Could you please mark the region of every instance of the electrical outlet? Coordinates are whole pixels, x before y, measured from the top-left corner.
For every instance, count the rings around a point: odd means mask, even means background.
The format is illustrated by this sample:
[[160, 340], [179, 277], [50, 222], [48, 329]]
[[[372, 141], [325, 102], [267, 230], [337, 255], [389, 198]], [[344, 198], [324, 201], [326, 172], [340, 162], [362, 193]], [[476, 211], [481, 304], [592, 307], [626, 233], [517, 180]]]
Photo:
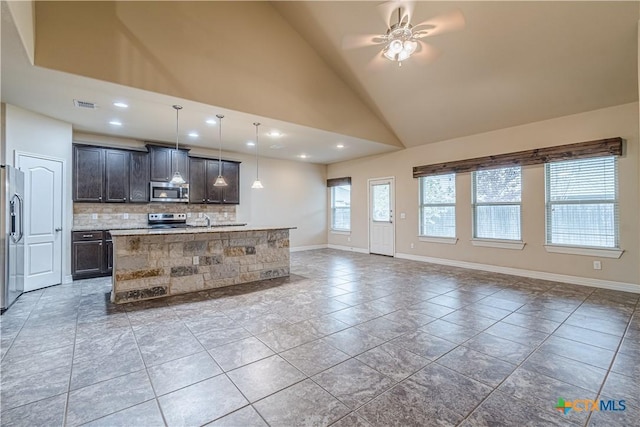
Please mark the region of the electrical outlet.
[[405, 212], [401, 212], [400, 215], [400, 219], [406, 219], [406, 214]]
[[193, 256], [193, 265], [199, 265], [199, 256]]
[[191, 218], [191, 212], [188, 212], [187, 214], [187, 218]]
[[593, 261], [593, 269], [596, 270], [601, 270], [602, 268], [601, 261]]
[[127, 213], [123, 213], [123, 219], [129, 219], [129, 214]]
[[98, 219], [98, 215], [97, 213], [93, 213], [91, 216], [92, 219], [94, 220]]
[[415, 248], [414, 247], [414, 243], [411, 243], [410, 246], [411, 249]]

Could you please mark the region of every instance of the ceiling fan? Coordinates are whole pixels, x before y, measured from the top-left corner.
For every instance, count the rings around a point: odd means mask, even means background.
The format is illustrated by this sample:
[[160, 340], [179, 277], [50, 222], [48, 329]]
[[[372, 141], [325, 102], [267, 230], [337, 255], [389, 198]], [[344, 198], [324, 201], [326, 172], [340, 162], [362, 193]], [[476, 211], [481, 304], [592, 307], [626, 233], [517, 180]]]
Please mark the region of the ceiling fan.
[[342, 49], [350, 49], [383, 45], [381, 52], [375, 57], [374, 61], [384, 58], [396, 62], [401, 66], [403, 61], [413, 56], [429, 61], [433, 60], [439, 56], [439, 50], [420, 39], [462, 29], [465, 25], [465, 20], [461, 10], [456, 10], [431, 18], [416, 25], [411, 24], [412, 13], [414, 6], [413, 2], [401, 1], [389, 1], [378, 6], [378, 10], [382, 13], [388, 27], [384, 34], [354, 35], [346, 35], [342, 41]]

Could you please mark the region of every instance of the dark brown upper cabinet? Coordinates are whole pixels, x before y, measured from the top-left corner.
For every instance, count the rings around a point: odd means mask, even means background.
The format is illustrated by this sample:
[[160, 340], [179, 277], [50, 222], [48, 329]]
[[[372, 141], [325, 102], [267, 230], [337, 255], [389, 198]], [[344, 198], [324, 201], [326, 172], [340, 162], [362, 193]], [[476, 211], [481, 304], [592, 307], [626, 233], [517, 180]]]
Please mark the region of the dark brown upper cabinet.
[[189, 162], [190, 178], [189, 183], [190, 199], [190, 203], [204, 204], [239, 204], [239, 169], [240, 163], [231, 161], [222, 160], [222, 174], [229, 186], [224, 187], [215, 187], [214, 183], [219, 173], [219, 160], [190, 157]]
[[130, 153], [127, 151], [111, 149], [106, 149], [104, 153], [105, 165], [104, 164], [105, 186], [104, 202], [119, 202], [123, 203], [127, 201], [129, 190], [129, 169], [130, 163], [129, 159]]
[[166, 182], [170, 181], [176, 171], [180, 173], [185, 180], [189, 176], [188, 171], [189, 166], [188, 155], [188, 150], [176, 150], [172, 148], [151, 145], [147, 145], [150, 158], [150, 181]]
[[206, 203], [207, 196], [206, 177], [207, 164], [208, 160], [200, 158], [189, 158], [189, 203], [199, 204]]
[[222, 187], [222, 203], [227, 204], [239, 204], [240, 200], [239, 195], [239, 169], [240, 165], [238, 162], [222, 161], [222, 174], [228, 184], [226, 187]]
[[150, 175], [149, 154], [145, 152], [130, 152], [129, 171], [129, 201], [142, 203], [149, 202], [149, 187]]
[[103, 200], [104, 186], [104, 149], [99, 147], [74, 145], [73, 150], [73, 200], [80, 202], [100, 202]]
[[149, 202], [149, 153], [91, 146], [73, 145], [73, 202], [107, 202], [114, 203], [137, 202]]

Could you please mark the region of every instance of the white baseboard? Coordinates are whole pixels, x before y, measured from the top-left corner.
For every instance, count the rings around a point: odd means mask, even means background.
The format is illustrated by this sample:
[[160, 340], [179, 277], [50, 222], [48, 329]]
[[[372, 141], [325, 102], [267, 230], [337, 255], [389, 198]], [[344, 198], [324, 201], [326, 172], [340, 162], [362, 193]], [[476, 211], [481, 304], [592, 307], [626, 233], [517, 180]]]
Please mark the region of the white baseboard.
[[400, 253], [395, 253], [396, 258], [432, 263], [463, 268], [493, 272], [531, 278], [587, 286], [636, 293], [640, 293], [640, 285], [637, 284], [574, 276], [545, 272], [506, 267], [484, 264], [462, 261], [423, 256]]
[[324, 244], [319, 244], [321, 245], [314, 245], [302, 246], [292, 247], [290, 248], [290, 252], [297, 252], [311, 250], [322, 249], [326, 249], [328, 245]]
[[367, 249], [352, 247], [343, 246], [339, 245], [328, 244], [327, 247], [331, 249], [341, 250], [354, 252], [366, 254], [369, 254], [369, 251]]
[[73, 278], [72, 275], [65, 275], [67, 276], [63, 276], [63, 279], [62, 284], [69, 284], [73, 282]]

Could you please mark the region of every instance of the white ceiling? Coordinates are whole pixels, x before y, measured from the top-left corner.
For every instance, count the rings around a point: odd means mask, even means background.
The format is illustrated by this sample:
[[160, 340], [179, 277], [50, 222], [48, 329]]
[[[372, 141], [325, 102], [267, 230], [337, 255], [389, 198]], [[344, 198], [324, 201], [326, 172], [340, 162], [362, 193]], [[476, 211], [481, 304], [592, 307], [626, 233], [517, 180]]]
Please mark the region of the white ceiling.
[[[625, 103], [638, 100], [637, 43], [637, 23], [640, 15], [638, 2], [416, 2], [413, 23], [454, 11], [461, 11], [467, 23], [463, 30], [423, 39], [442, 54], [434, 61], [408, 60], [401, 69], [391, 62], [371, 62], [380, 49], [373, 47], [347, 51], [340, 48], [344, 35], [382, 33], [386, 28], [376, 7], [380, 2], [336, 2], [299, 1], [295, 2], [274, 2], [274, 7], [339, 76], [346, 82], [399, 138], [408, 147]], [[323, 163], [331, 163], [395, 150], [388, 145], [214, 106], [34, 66], [29, 63], [9, 14], [2, 13], [2, 101], [71, 123], [76, 131], [111, 135], [149, 141], [175, 142], [175, 112], [170, 105], [178, 103], [184, 107], [180, 114], [181, 144], [217, 149], [219, 128], [205, 124], [205, 120], [223, 113], [223, 150], [233, 152], [254, 153], [245, 143], [254, 139], [254, 128], [246, 123], [261, 122], [260, 153], [269, 157]], [[95, 110], [84, 110], [73, 107], [73, 99], [94, 102], [100, 107]], [[122, 111], [111, 104], [116, 101], [126, 101], [131, 107]], [[285, 135], [273, 140], [265, 133], [277, 129]], [[113, 119], [121, 120], [123, 126], [115, 127], [108, 124]], [[187, 137], [190, 131], [198, 131], [200, 138]], [[301, 160], [299, 154], [307, 154], [310, 158]], [[281, 145], [280, 149], [267, 148], [274, 144]]]

